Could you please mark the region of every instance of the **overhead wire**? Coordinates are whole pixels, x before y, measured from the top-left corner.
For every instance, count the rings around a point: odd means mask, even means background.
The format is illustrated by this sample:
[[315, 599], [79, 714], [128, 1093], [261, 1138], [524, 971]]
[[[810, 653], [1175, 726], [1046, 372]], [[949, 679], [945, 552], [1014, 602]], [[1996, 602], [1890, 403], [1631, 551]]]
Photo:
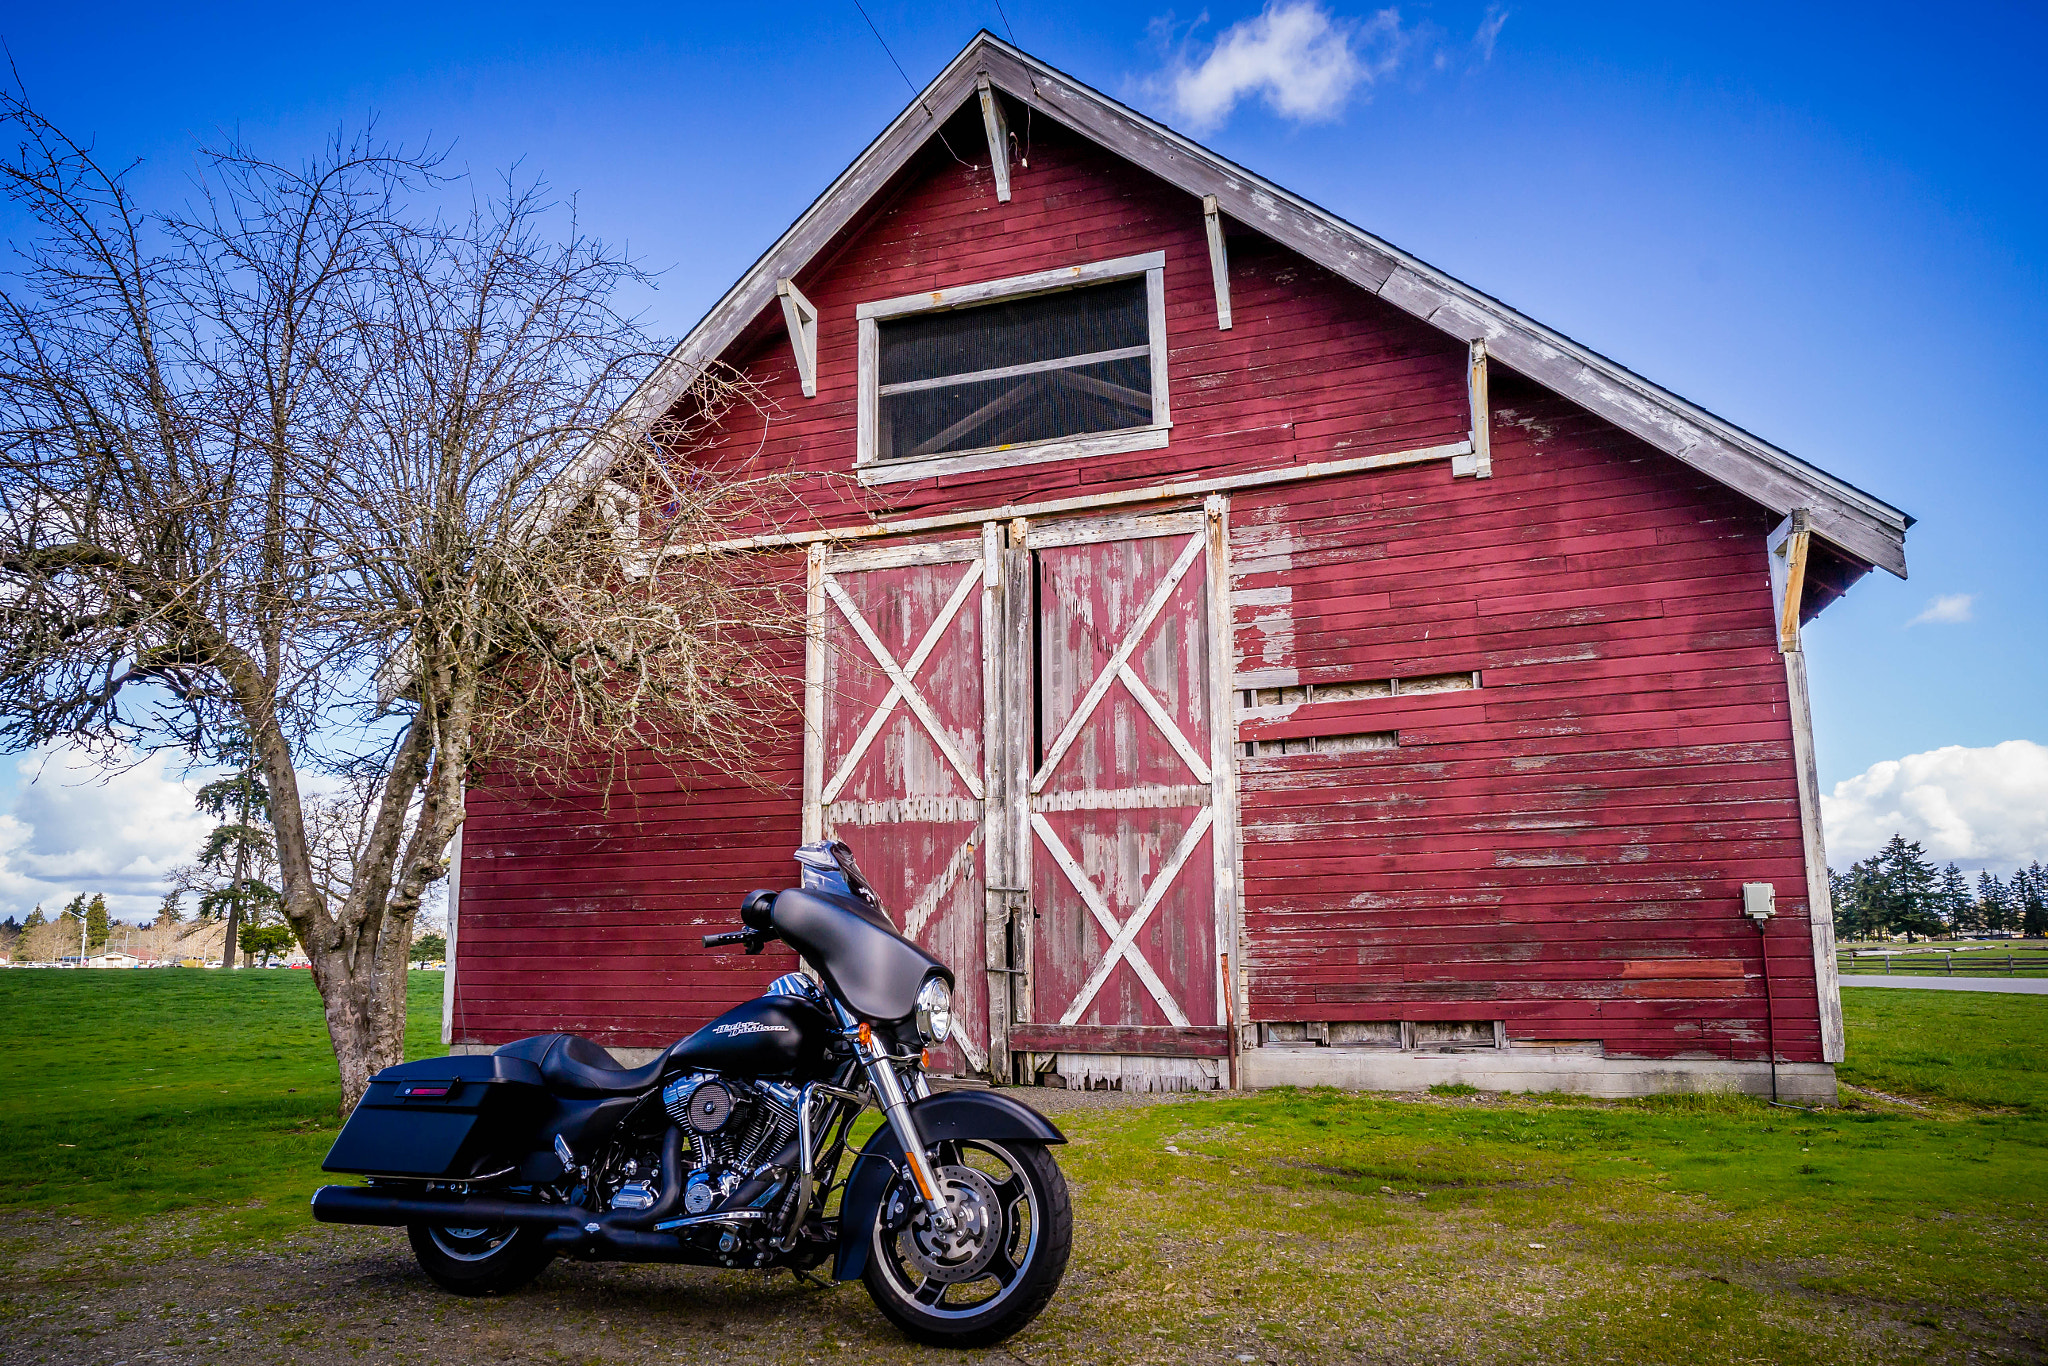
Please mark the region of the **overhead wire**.
[[[877, 25], [860, 0], [853, 0], [855, 7], [864, 19], [920, 106], [934, 122], [938, 122], [936, 115], [929, 105], [896, 56]], [[971, 170], [979, 170], [978, 164], [962, 160], [946, 138], [942, 127], [937, 130], [940, 141], [955, 161]]]
[[[1026, 102], [1027, 123], [1026, 132], [1020, 154], [1021, 164], [1028, 169], [1030, 151], [1032, 143], [1032, 123], [1033, 103]], [[995, 6], [1013, 46], [1021, 48], [1012, 23], [1001, 0], [995, 0]], [[1026, 74], [1036, 99], [1039, 95], [1034, 76], [1027, 65]]]

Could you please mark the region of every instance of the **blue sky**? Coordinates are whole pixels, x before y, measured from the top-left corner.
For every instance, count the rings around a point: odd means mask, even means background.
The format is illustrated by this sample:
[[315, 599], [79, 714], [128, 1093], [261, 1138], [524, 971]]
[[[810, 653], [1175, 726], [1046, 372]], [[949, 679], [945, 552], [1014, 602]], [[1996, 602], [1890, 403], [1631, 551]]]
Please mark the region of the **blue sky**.
[[[1875, 573], [1808, 631], [1823, 788], [1849, 783], [1830, 825], [1942, 819], [2019, 823], [1996, 842], [2048, 859], [2048, 640], [2042, 427], [2048, 163], [2031, 99], [2048, 46], [2048, 11], [2039, 7], [1414, 5], [1388, 10], [1323, 0], [1324, 45], [1294, 56], [1247, 48], [1260, 5], [1235, 0], [1194, 11], [1144, 3], [1002, 0], [1020, 45], [1756, 433], [1915, 514], [1909, 583]], [[389, 137], [454, 143], [456, 160], [484, 173], [517, 162], [577, 198], [584, 224], [667, 272], [648, 309], [659, 329], [681, 333], [902, 106], [910, 93], [852, 1], [790, 6], [135, 6], [17, 8], [0, 26], [19, 71], [42, 110], [115, 156], [136, 156], [151, 193], [181, 194], [194, 146], [230, 130], [285, 155], [373, 112]], [[1008, 31], [994, 2], [945, 7], [865, 0], [910, 78], [924, 83], [980, 26]], [[1288, 112], [1255, 87], [1220, 109], [1218, 97], [1264, 71], [1279, 71]], [[1871, 766], [1948, 747], [1968, 753], [1896, 773]], [[1350, 62], [1336, 77], [1313, 63], [1335, 41]], [[1941, 597], [1946, 620], [1907, 625]], [[1298, 97], [1320, 76], [1321, 103]]]

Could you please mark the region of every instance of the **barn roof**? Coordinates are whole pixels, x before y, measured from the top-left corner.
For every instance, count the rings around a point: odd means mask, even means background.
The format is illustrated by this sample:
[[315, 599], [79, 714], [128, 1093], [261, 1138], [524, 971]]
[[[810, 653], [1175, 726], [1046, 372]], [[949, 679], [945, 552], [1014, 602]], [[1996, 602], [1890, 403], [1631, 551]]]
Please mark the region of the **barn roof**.
[[612, 430], [640, 436], [679, 398], [702, 367], [717, 359], [765, 309], [777, 307], [776, 281], [795, 276], [839, 235], [962, 105], [976, 98], [979, 76], [1020, 105], [1052, 118], [1192, 196], [1215, 195], [1221, 212], [1456, 338], [1485, 341], [1488, 356], [1781, 515], [1806, 507], [1813, 532], [1854, 558], [1905, 577], [1904, 537], [1912, 517], [1759, 438], [1391, 245], [982, 31], [944, 69], [723, 296], [621, 408]]

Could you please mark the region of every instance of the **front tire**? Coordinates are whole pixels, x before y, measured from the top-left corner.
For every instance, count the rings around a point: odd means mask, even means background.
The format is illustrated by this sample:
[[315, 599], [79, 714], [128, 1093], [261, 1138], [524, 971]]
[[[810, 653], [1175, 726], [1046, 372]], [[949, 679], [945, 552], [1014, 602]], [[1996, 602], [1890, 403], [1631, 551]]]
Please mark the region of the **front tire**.
[[545, 1246], [546, 1229], [508, 1226], [488, 1228], [445, 1227], [415, 1224], [408, 1226], [408, 1237], [422, 1271], [445, 1291], [469, 1297], [509, 1294], [529, 1284], [553, 1259], [555, 1254]]
[[928, 1345], [961, 1348], [986, 1347], [1014, 1335], [1041, 1312], [1061, 1282], [1071, 1249], [1071, 1202], [1063, 1174], [1043, 1145], [974, 1139], [942, 1145], [932, 1153], [940, 1185], [958, 1223], [953, 1235], [935, 1235], [923, 1205], [910, 1195], [916, 1212], [895, 1231], [888, 1214], [907, 1193], [893, 1190], [873, 1228], [864, 1284], [880, 1311], [910, 1339]]

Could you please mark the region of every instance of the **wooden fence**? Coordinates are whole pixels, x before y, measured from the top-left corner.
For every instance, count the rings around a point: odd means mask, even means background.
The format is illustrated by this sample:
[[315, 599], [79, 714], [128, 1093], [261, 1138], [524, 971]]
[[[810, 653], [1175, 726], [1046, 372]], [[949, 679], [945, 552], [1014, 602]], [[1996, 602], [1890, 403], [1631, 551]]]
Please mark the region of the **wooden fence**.
[[2002, 953], [1984, 951], [1902, 950], [1843, 950], [1838, 956], [1839, 971], [1843, 976], [1895, 972], [1919, 975], [1975, 976], [1990, 975], [2010, 976], [2048, 972], [2048, 952], [2009, 951]]

